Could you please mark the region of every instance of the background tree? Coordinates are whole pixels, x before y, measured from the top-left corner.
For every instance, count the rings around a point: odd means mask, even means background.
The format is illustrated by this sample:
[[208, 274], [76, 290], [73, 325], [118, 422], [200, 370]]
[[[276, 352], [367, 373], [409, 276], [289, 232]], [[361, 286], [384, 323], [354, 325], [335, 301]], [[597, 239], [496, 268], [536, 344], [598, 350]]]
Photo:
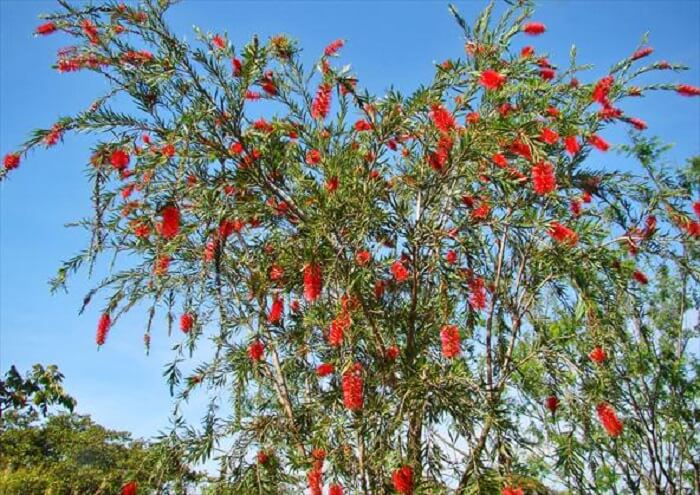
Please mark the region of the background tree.
[[[452, 8], [466, 39], [466, 58], [438, 64], [434, 80], [407, 97], [392, 89], [381, 99], [359, 89], [357, 76], [334, 64], [344, 41], [330, 43], [311, 73], [302, 68], [296, 43], [281, 35], [235, 47], [226, 35], [197, 32], [197, 42], [188, 46], [170, 31], [164, 19], [171, 2], [150, 0], [137, 7], [114, 3], [75, 7], [66, 2], [36, 32], [70, 34], [75, 44], [59, 53], [58, 71], [92, 70], [107, 80], [111, 89], [87, 110], [34, 133], [24, 146], [5, 157], [5, 175], [32, 148], [55, 145], [69, 130], [100, 135], [87, 171], [94, 186], [94, 215], [81, 223], [92, 233], [91, 245], [61, 268], [53, 286], [62, 286], [72, 272], [104, 255], [113, 260], [113, 273], [85, 297], [86, 305], [101, 293], [105, 302], [95, 341], [102, 346], [123, 313], [144, 301], [150, 307], [144, 336], [147, 346], [158, 311], [185, 333], [165, 376], [179, 399], [206, 396], [211, 403], [200, 429], [187, 426], [178, 411], [168, 439], [190, 463], [217, 458], [221, 493], [297, 493], [304, 485], [315, 495], [326, 485], [330, 493], [537, 493], [547, 489], [529, 478], [546, 476], [569, 489], [604, 492], [626, 484], [650, 491], [691, 489], [692, 432], [678, 430], [683, 439], [680, 476], [664, 476], [656, 452], [623, 466], [648, 440], [643, 415], [658, 414], [677, 426], [679, 408], [693, 401], [692, 373], [697, 354], [659, 354], [642, 344], [649, 275], [666, 262], [685, 277], [683, 295], [698, 283], [699, 207], [691, 181], [670, 183], [654, 142], [637, 139], [630, 150], [642, 163], [641, 175], [589, 167], [585, 158], [611, 148], [600, 133], [608, 124], [624, 123], [641, 132], [647, 124], [619, 109], [623, 99], [661, 89], [696, 97], [700, 90], [687, 84], [634, 85], [636, 77], [651, 71], [684, 69], [668, 62], [640, 62], [654, 51], [644, 43], [599, 81], [579, 82], [575, 47], [568, 68], [557, 68], [530, 46], [515, 54], [508, 48], [514, 36], [543, 34], [546, 26], [530, 20], [530, 2], [519, 2], [492, 20], [492, 3], [471, 26]], [[656, 371], [678, 375], [658, 380], [658, 386], [672, 391], [666, 407], [634, 393]], [[199, 345], [212, 352], [185, 377], [180, 367]], [[656, 355], [658, 368], [644, 367], [645, 352]], [[676, 325], [677, 343], [690, 337]], [[581, 472], [587, 460], [594, 461], [592, 472]], [[134, 105], [120, 105], [126, 95]]]

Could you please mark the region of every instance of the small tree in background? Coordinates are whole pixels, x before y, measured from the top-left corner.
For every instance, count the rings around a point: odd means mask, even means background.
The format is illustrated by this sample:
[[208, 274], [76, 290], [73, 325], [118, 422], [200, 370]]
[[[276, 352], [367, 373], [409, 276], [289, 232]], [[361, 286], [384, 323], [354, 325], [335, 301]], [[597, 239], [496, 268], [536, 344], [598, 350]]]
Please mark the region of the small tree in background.
[[[549, 493], [545, 485], [578, 493], [629, 489], [655, 493], [689, 493], [698, 482], [697, 405], [697, 357], [686, 344], [698, 332], [682, 324], [698, 282], [699, 194], [691, 173], [659, 165], [660, 144], [640, 136], [647, 124], [620, 109], [621, 102], [659, 89], [697, 97], [699, 89], [686, 84], [635, 85], [635, 79], [646, 72], [685, 69], [669, 62], [645, 62], [653, 50], [644, 43], [597, 81], [579, 82], [575, 47], [568, 67], [555, 67], [531, 46], [514, 53], [508, 48], [515, 36], [543, 34], [546, 26], [529, 20], [533, 8], [521, 1], [495, 19], [491, 3], [471, 27], [451, 8], [466, 37], [466, 57], [437, 65], [434, 79], [408, 97], [392, 89], [381, 99], [361, 90], [357, 76], [335, 63], [344, 41], [331, 42], [311, 72], [302, 68], [296, 43], [282, 35], [236, 47], [226, 35], [198, 32], [198, 41], [189, 46], [170, 31], [164, 19], [171, 2], [151, 0], [137, 7], [111, 3], [77, 8], [65, 2], [36, 33], [71, 35], [74, 45], [59, 52], [56, 67], [62, 73], [88, 69], [105, 78], [111, 89], [88, 109], [37, 132], [19, 150], [5, 156], [5, 175], [33, 148], [54, 145], [72, 130], [100, 135], [87, 167], [94, 188], [90, 246], [62, 267], [53, 285], [60, 288], [71, 273], [105, 255], [122, 266], [87, 295], [85, 304], [102, 294], [104, 304], [95, 339], [103, 346], [123, 314], [139, 302], [150, 304], [144, 339], [148, 347], [157, 313], [183, 332], [165, 376], [180, 399], [208, 397], [211, 402], [200, 429], [191, 428], [178, 416], [169, 439], [190, 463], [217, 458], [221, 471], [210, 489], [219, 493], [327, 493]], [[627, 151], [641, 161], [638, 175], [585, 164], [590, 153], [604, 163], [610, 146], [601, 132], [612, 124], [630, 125], [634, 137]], [[201, 344], [211, 353], [185, 377], [179, 366]], [[129, 96], [134, 106], [111, 107], [117, 96]]]

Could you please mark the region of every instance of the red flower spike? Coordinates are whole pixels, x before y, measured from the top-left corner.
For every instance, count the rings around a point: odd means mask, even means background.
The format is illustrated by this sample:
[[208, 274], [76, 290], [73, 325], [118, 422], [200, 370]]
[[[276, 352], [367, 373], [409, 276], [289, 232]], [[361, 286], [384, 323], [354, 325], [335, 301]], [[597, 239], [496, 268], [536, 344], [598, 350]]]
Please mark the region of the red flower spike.
[[161, 211], [162, 221], [160, 224], [159, 234], [166, 239], [170, 239], [174, 237], [179, 233], [180, 227], [180, 212], [176, 206], [171, 205], [166, 207]]
[[123, 485], [121, 491], [121, 495], [137, 495], [138, 491], [138, 483], [135, 481], [130, 481]]
[[533, 188], [536, 194], [541, 195], [546, 195], [556, 190], [557, 186], [556, 178], [554, 172], [554, 167], [549, 162], [540, 162], [532, 167], [531, 174], [532, 176]]
[[546, 28], [544, 24], [539, 22], [530, 22], [525, 24], [522, 28], [523, 32], [529, 35], [539, 35], [545, 32]]
[[338, 39], [329, 44], [324, 50], [324, 55], [328, 57], [336, 55], [339, 50], [344, 46], [344, 40], [340, 39]]
[[559, 406], [559, 402], [558, 398], [554, 395], [551, 395], [546, 398], [545, 397], [544, 406], [553, 414], [555, 413]]
[[496, 90], [503, 86], [506, 81], [506, 77], [494, 70], [489, 69], [484, 71], [483, 71], [480, 77], [479, 82], [482, 86], [488, 90]]
[[647, 276], [642, 272], [638, 270], [635, 270], [632, 275], [635, 280], [639, 283], [643, 285], [647, 285], [649, 281]]
[[305, 160], [307, 164], [313, 166], [318, 164], [321, 160], [321, 154], [318, 150], [314, 149], [311, 150], [307, 152]]
[[110, 156], [110, 162], [113, 168], [120, 171], [124, 170], [129, 165], [130, 159], [129, 154], [125, 151], [121, 149], [117, 149], [112, 152]]
[[217, 34], [212, 39], [212, 43], [216, 48], [220, 49], [224, 49], [226, 46], [226, 42], [224, 38], [221, 35]]
[[56, 31], [57, 29], [56, 25], [52, 22], [48, 22], [38, 26], [35, 31], [35, 34], [40, 35], [48, 35]]
[[269, 274], [269, 279], [272, 281], [276, 281], [281, 280], [284, 276], [284, 269], [280, 266], [276, 264], [274, 264], [270, 267]]
[[542, 80], [548, 81], [553, 80], [556, 76], [556, 71], [553, 69], [549, 67], [543, 67], [539, 69], [539, 74]]
[[531, 46], [526, 46], [522, 48], [520, 53], [521, 57], [525, 58], [529, 58], [533, 55], [535, 51], [533, 47]]
[[329, 113], [331, 102], [331, 95], [332, 87], [329, 83], [324, 83], [319, 86], [315, 97], [312, 103], [311, 114], [314, 119], [325, 119]]
[[460, 336], [458, 328], [454, 325], [446, 325], [441, 328], [440, 334], [442, 349], [442, 355], [446, 358], [451, 359], [459, 355], [461, 351]]
[[342, 486], [337, 484], [332, 484], [334, 485], [330, 485], [328, 491], [328, 495], [343, 495], [343, 490]]
[[564, 140], [565, 148], [567, 152], [572, 156], [576, 154], [580, 151], [580, 145], [578, 141], [576, 136], [567, 136]]
[[96, 336], [96, 342], [98, 346], [104, 345], [108, 333], [111, 326], [111, 319], [109, 313], [103, 313], [98, 322]]
[[396, 345], [392, 345], [386, 349], [385, 356], [387, 360], [391, 361], [395, 361], [400, 354], [400, 350]]
[[700, 218], [700, 201], [695, 201], [692, 206], [693, 210], [696, 215], [696, 216]]
[[589, 354], [589, 359], [593, 362], [597, 364], [602, 364], [607, 358], [607, 354], [604, 349], [600, 346], [596, 346]]
[[433, 105], [431, 108], [430, 117], [434, 124], [441, 132], [446, 133], [450, 132], [456, 128], [456, 123], [454, 117], [446, 108], [441, 105]]
[[335, 368], [333, 364], [329, 363], [322, 363], [316, 368], [316, 372], [317, 376], [322, 377], [328, 376], [328, 375], [332, 374], [335, 370]]
[[644, 47], [634, 52], [631, 57], [631, 60], [637, 60], [647, 56], [653, 53], [653, 48], [649, 47]]
[[356, 253], [355, 258], [357, 265], [362, 266], [366, 266], [372, 259], [371, 253], [369, 251], [365, 250], [361, 250]]
[[677, 93], [683, 96], [691, 97], [700, 95], [700, 88], [687, 84], [679, 84], [676, 88]]
[[553, 130], [546, 127], [542, 129], [539, 139], [547, 144], [552, 145], [556, 144], [559, 140], [559, 134]]
[[392, 264], [390, 269], [395, 280], [399, 283], [403, 282], [408, 278], [410, 274], [408, 270], [404, 265], [402, 261], [398, 260]]
[[396, 491], [403, 495], [410, 495], [413, 491], [413, 471], [411, 467], [405, 465], [395, 470], [392, 474], [392, 482]]
[[480, 311], [486, 308], [487, 300], [486, 292], [484, 282], [484, 280], [480, 278], [474, 278], [468, 282], [469, 290], [469, 294], [468, 301], [471, 308], [475, 311]]
[[494, 154], [492, 157], [492, 162], [497, 166], [500, 168], [504, 168], [508, 166], [508, 162], [507, 160], [503, 154]]
[[619, 419], [613, 407], [605, 402], [596, 405], [596, 411], [600, 421], [609, 436], [616, 437], [620, 435], [623, 431], [623, 424]]
[[304, 267], [303, 274], [304, 297], [307, 302], [313, 302], [319, 297], [322, 289], [322, 271], [320, 266], [316, 264], [309, 264]]
[[284, 303], [283, 299], [276, 295], [272, 303], [270, 311], [267, 318], [269, 324], [274, 324], [278, 323], [281, 321], [284, 309]]
[[193, 327], [194, 321], [194, 316], [190, 313], [185, 313], [181, 315], [180, 322], [180, 328], [183, 333], [187, 334]]
[[4, 168], [7, 170], [11, 170], [17, 168], [20, 164], [20, 155], [16, 153], [10, 153], [5, 155], [3, 162]]
[[501, 492], [501, 495], [524, 495], [524, 492], [522, 488], [518, 487], [504, 487]]
[[552, 221], [548, 230], [548, 233], [557, 243], [562, 244], [568, 247], [574, 247], [578, 242], [578, 235], [574, 231], [569, 228], [558, 222]]
[[368, 131], [372, 129], [372, 124], [367, 121], [363, 119], [359, 119], [361, 120], [356, 121], [354, 125], [355, 130], [359, 132], [361, 132]]
[[310, 495], [322, 495], [322, 487], [323, 483], [322, 476], [322, 472], [320, 468], [316, 466], [310, 470], [307, 475], [307, 480], [309, 488]]
[[266, 465], [269, 460], [269, 455], [264, 451], [259, 451], [256, 456], [257, 463], [260, 465]]
[[257, 340], [250, 344], [247, 352], [249, 357], [253, 361], [258, 361], [262, 360], [265, 348], [264, 344], [261, 341]]
[[359, 363], [355, 363], [352, 368], [344, 373], [342, 379], [343, 402], [346, 408], [352, 411], [358, 411], [362, 409], [364, 404], [363, 391], [364, 381], [362, 377], [362, 368]]
[[599, 150], [604, 152], [608, 150], [610, 146], [607, 142], [594, 133], [588, 139], [589, 143], [594, 147]]

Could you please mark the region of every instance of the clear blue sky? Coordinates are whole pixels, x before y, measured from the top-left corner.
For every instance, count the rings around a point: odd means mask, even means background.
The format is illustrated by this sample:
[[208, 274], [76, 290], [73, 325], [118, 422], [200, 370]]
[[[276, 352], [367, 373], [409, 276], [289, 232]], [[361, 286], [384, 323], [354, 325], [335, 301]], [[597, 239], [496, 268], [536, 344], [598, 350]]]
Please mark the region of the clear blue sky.
[[[68, 135], [65, 143], [31, 155], [0, 189], [0, 370], [15, 364], [22, 370], [36, 362], [57, 364], [66, 375], [67, 390], [78, 399], [80, 413], [89, 413], [102, 424], [147, 437], [166, 424], [171, 402], [161, 373], [171, 345], [180, 338], [179, 332], [168, 338], [164, 324], [154, 330], [152, 354], [146, 357], [141, 341], [145, 320], [144, 312], [135, 312], [113, 329], [103, 350], [96, 351], [94, 334], [100, 302], [90, 307], [82, 317], [77, 314], [82, 298], [91, 285], [84, 272], [75, 277], [68, 293], [50, 295], [47, 283], [61, 263], [86, 244], [84, 232], [62, 226], [89, 213], [89, 191], [83, 172], [89, 155], [90, 137]], [[341, 61], [352, 64], [362, 84], [378, 95], [391, 84], [406, 92], [431, 79], [434, 62], [463, 55], [463, 40], [443, 1], [258, 2], [186, 0], [172, 9], [170, 20], [178, 32], [192, 40], [192, 24], [213, 32], [227, 32], [238, 45], [255, 33], [265, 36], [284, 32], [298, 39], [309, 62], [333, 39], [347, 39]], [[518, 45], [533, 44], [539, 52], [550, 52], [553, 63], [566, 63], [571, 43], [577, 43], [580, 61], [595, 63], [596, 68], [580, 78], [585, 82], [597, 79], [616, 61], [632, 52], [644, 32], [651, 31], [650, 43], [656, 51], [651, 58], [684, 63], [693, 68], [684, 74], [659, 73], [656, 80], [700, 85], [700, 1], [551, 0], [540, 3], [536, 19], [545, 23], [549, 32], [538, 38], [518, 37]], [[50, 1], [0, 0], [0, 155], [13, 150], [34, 127], [49, 127], [56, 118], [87, 107], [105, 86], [93, 74], [58, 74], [50, 68], [57, 50], [69, 41], [61, 34], [35, 40], [32, 35], [40, 13], [53, 9]], [[679, 162], [700, 151], [700, 98], [688, 99], [673, 94], [659, 93], [623, 104], [623, 110], [649, 122], [649, 132], [677, 145], [669, 157]], [[456, 2], [465, 19], [472, 20], [485, 1]], [[630, 166], [612, 154], [598, 155], [599, 166]], [[613, 143], [624, 138], [623, 124], [618, 132], [605, 131], [604, 136]]]

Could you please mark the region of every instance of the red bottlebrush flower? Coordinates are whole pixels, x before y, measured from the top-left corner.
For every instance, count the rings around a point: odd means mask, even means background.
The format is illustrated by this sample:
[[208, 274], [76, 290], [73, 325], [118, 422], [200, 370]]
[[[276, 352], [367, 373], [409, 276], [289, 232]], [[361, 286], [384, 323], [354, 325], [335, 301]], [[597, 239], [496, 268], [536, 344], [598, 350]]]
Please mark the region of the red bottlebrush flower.
[[233, 232], [240, 233], [244, 227], [244, 223], [239, 219], [224, 219], [220, 221], [218, 233], [220, 239], [223, 240], [227, 239]]
[[259, 451], [256, 456], [257, 463], [260, 465], [266, 465], [269, 460], [269, 455], [264, 451]]
[[5, 169], [10, 170], [14, 169], [18, 167], [20, 163], [20, 155], [16, 153], [9, 153], [4, 156], [3, 163]]
[[358, 411], [362, 409], [364, 404], [363, 391], [364, 381], [362, 375], [362, 368], [359, 363], [355, 363], [352, 368], [347, 371], [343, 374], [342, 381], [343, 401], [346, 408], [352, 411]]
[[185, 313], [181, 315], [180, 322], [180, 328], [183, 333], [187, 333], [193, 328], [194, 320], [194, 316], [190, 313]]
[[648, 126], [646, 122], [640, 119], [632, 117], [628, 119], [628, 122], [634, 126], [637, 130], [643, 130], [647, 129]]
[[295, 313], [299, 311], [300, 307], [300, 303], [297, 299], [293, 299], [290, 304], [290, 309]]
[[559, 406], [559, 402], [558, 398], [554, 395], [549, 395], [551, 396], [546, 397], [544, 402], [544, 406], [553, 414], [555, 413]]
[[355, 130], [359, 132], [367, 131], [372, 129], [372, 124], [367, 121], [363, 119], [359, 119], [361, 120], [356, 121], [354, 125]]
[[310, 495], [322, 495], [322, 486], [323, 484], [321, 467], [315, 466], [309, 471], [307, 475], [307, 480], [310, 492]]
[[343, 495], [343, 489], [341, 485], [335, 484], [334, 485], [330, 485], [328, 491], [328, 495]]
[[[314, 448], [311, 453], [312, 457], [317, 461], [321, 461], [321, 462], [325, 459], [326, 455], [326, 451], [322, 448]], [[319, 466], [319, 463], [315, 465]]]
[[468, 282], [469, 288], [469, 296], [468, 300], [471, 308], [476, 311], [482, 310], [486, 308], [487, 297], [483, 279], [479, 278], [474, 278]]
[[494, 70], [489, 69], [482, 72], [479, 81], [480, 84], [488, 90], [496, 90], [503, 86], [506, 81], [506, 77]]
[[603, 108], [598, 114], [598, 116], [601, 120], [605, 120], [610, 121], [622, 117], [622, 112], [621, 110], [608, 105]]
[[328, 339], [331, 346], [341, 346], [344, 338], [345, 330], [349, 328], [351, 324], [350, 318], [348, 314], [344, 312], [337, 316], [331, 323], [329, 330], [329, 335]]
[[133, 192], [136, 186], [135, 184], [128, 184], [121, 190], [120, 194], [123, 199], [128, 199], [131, 195]]
[[592, 94], [592, 100], [604, 106], [609, 106], [610, 104], [608, 97], [610, 91], [614, 82], [613, 76], [608, 75], [597, 82]]
[[52, 127], [50, 132], [44, 136], [43, 140], [45, 145], [48, 147], [54, 146], [61, 139], [63, 132], [60, 126], [57, 124]]
[[121, 495], [137, 495], [138, 491], [138, 483], [135, 481], [130, 481], [123, 485], [121, 491]]
[[676, 90], [680, 95], [685, 96], [691, 97], [692, 96], [696, 96], [700, 95], [700, 88], [687, 84], [680, 84], [676, 86]]
[[549, 106], [546, 111], [547, 115], [553, 119], [559, 117], [560, 113], [559, 109], [553, 106]]
[[366, 250], [361, 250], [356, 253], [355, 258], [356, 263], [360, 266], [364, 266], [366, 265], [371, 261], [372, 257], [370, 252]]
[[540, 162], [532, 167], [531, 173], [534, 191], [539, 195], [545, 195], [556, 190], [557, 186], [556, 178], [554, 172], [554, 168], [549, 162]]
[[609, 143], [608, 143], [597, 135], [593, 133], [588, 139], [589, 143], [593, 146], [599, 150], [604, 152], [608, 150], [610, 146]]
[[590, 192], [586, 191], [584, 191], [582, 195], [582, 199], [584, 203], [591, 203], [592, 199], [592, 196]]
[[311, 114], [314, 119], [325, 119], [329, 113], [331, 102], [331, 95], [332, 87], [329, 83], [324, 83], [319, 86], [315, 97], [312, 103]]
[[258, 92], [250, 90], [248, 90], [247, 92], [246, 90], [245, 98], [250, 101], [256, 101], [260, 99], [262, 95]]
[[400, 283], [406, 280], [409, 276], [409, 272], [407, 268], [406, 268], [401, 260], [397, 260], [392, 264], [390, 269], [393, 275], [395, 280]]
[[303, 270], [303, 275], [304, 297], [307, 302], [314, 302], [320, 295], [322, 287], [322, 270], [320, 266], [316, 264], [307, 264]]
[[117, 149], [112, 152], [110, 156], [110, 162], [114, 169], [121, 171], [125, 169], [128, 165], [130, 161], [129, 154], [125, 151], [121, 149]]
[[318, 150], [314, 149], [313, 149], [309, 151], [308, 151], [305, 159], [307, 164], [313, 166], [313, 165], [317, 165], [321, 160], [321, 154]]
[[229, 148], [229, 152], [233, 155], [240, 155], [244, 150], [243, 145], [240, 143], [236, 142], [231, 144]]
[[503, 154], [494, 154], [492, 157], [492, 162], [497, 166], [500, 168], [504, 168], [508, 166], [508, 162], [507, 160]]
[[700, 201], [695, 201], [692, 206], [694, 212], [700, 219]]
[[515, 139], [510, 146], [510, 151], [514, 154], [518, 155], [530, 161], [532, 160], [532, 154], [529, 146], [521, 141], [520, 139]]
[[637, 60], [647, 56], [653, 53], [653, 48], [649, 47], [646, 47], [639, 49], [632, 54], [631, 59], [632, 61]]
[[35, 31], [36, 34], [41, 35], [47, 35], [52, 33], [56, 31], [57, 27], [56, 26], [53, 22], [48, 22], [38, 26]]
[[109, 313], [103, 313], [100, 318], [98, 322], [96, 336], [96, 342], [99, 347], [104, 344], [108, 333], [111, 326], [111, 319]]
[[565, 148], [567, 152], [571, 155], [577, 154], [580, 150], [580, 145], [578, 141], [576, 136], [567, 136], [564, 140]]
[[457, 258], [458, 258], [456, 251], [452, 250], [449, 250], [446, 254], [446, 260], [448, 263], [453, 265], [457, 262]]
[[226, 46], [226, 42], [224, 38], [221, 35], [217, 34], [211, 39], [212, 43], [216, 48], [220, 49], [224, 49]]
[[596, 346], [588, 355], [590, 360], [596, 364], [600, 364], [604, 362], [607, 358], [607, 354], [604, 349], [600, 346]]
[[153, 270], [153, 274], [157, 276], [161, 276], [166, 274], [169, 268], [171, 260], [169, 256], [165, 255], [160, 255], [155, 261]]
[[397, 357], [398, 357], [400, 353], [400, 349], [395, 345], [392, 345], [386, 349], [385, 356], [387, 360], [391, 361], [395, 361]]
[[647, 285], [649, 281], [647, 276], [642, 272], [638, 270], [635, 270], [632, 275], [635, 280], [639, 283], [643, 285]]
[[172, 158], [175, 154], [176, 150], [173, 144], [168, 143], [161, 148], [161, 154], [168, 158]]
[[81, 27], [85, 35], [89, 40], [93, 44], [99, 44], [99, 36], [97, 28], [93, 22], [88, 19], [84, 19], [81, 23]]
[[582, 211], [582, 201], [578, 199], [573, 199], [570, 204], [569, 210], [570, 210], [573, 215], [577, 217], [581, 215]]
[[180, 227], [180, 212], [176, 206], [171, 205], [166, 207], [161, 211], [162, 221], [159, 225], [160, 225], [159, 233], [166, 239], [170, 239], [174, 237], [178, 234]]
[[262, 81], [261, 86], [263, 90], [266, 94], [270, 96], [274, 96], [278, 94], [278, 91], [274, 81], [270, 79], [264, 79], [266, 80]]
[[259, 340], [257, 340], [251, 343], [247, 351], [249, 358], [253, 361], [260, 361], [263, 356], [265, 348], [264, 344]]
[[522, 488], [518, 487], [504, 487], [501, 492], [501, 495], [524, 495], [524, 492]]
[[322, 377], [328, 376], [328, 375], [332, 374], [335, 370], [335, 368], [333, 364], [329, 363], [322, 363], [316, 368], [316, 372], [317, 376]]
[[460, 336], [458, 328], [454, 325], [446, 325], [441, 328], [440, 334], [442, 349], [442, 355], [446, 358], [450, 359], [459, 355], [461, 351]]
[[130, 224], [135, 236], [141, 238], [147, 238], [150, 233], [150, 229], [149, 225], [144, 222], [135, 221]]
[[280, 266], [276, 264], [274, 264], [270, 267], [269, 274], [269, 279], [272, 281], [276, 281], [281, 280], [284, 276], [284, 269]]
[[444, 106], [440, 105], [433, 105], [431, 108], [430, 117], [435, 126], [443, 133], [447, 133], [455, 129], [456, 125], [454, 117]]
[[544, 80], [549, 81], [555, 78], [556, 74], [556, 72], [553, 68], [549, 67], [543, 67], [539, 69], [539, 73], [540, 77]]
[[552, 221], [548, 230], [548, 233], [554, 240], [560, 244], [563, 244], [569, 247], [574, 247], [578, 242], [578, 235], [572, 230], [562, 224], [558, 222]]
[[239, 77], [241, 75], [242, 71], [242, 63], [239, 59], [234, 57], [232, 60], [232, 68], [233, 74], [235, 77]]
[[539, 22], [529, 22], [524, 25], [522, 29], [526, 34], [531, 35], [539, 35], [545, 32], [546, 28], [544, 24]]
[[471, 112], [467, 114], [466, 119], [466, 123], [469, 124], [473, 124], [477, 123], [480, 119], [480, 114], [477, 112]]
[[275, 324], [281, 321], [284, 308], [284, 301], [276, 295], [272, 303], [270, 311], [267, 317], [267, 321], [271, 324]]
[[328, 56], [332, 56], [337, 54], [337, 53], [344, 45], [344, 40], [340, 39], [338, 39], [329, 44], [324, 50], [324, 55], [328, 57]]
[[559, 140], [559, 134], [553, 130], [546, 127], [542, 129], [540, 136], [540, 140], [546, 143], [551, 145], [556, 144]]
[[339, 180], [337, 176], [333, 176], [328, 179], [325, 184], [325, 187], [328, 192], [331, 193], [335, 192], [337, 189], [339, 184]]
[[619, 419], [615, 411], [611, 405], [603, 402], [597, 405], [596, 408], [597, 414], [602, 425], [610, 437], [617, 437], [623, 432], [623, 423]]
[[522, 48], [520, 53], [522, 58], [527, 58], [531, 57], [534, 53], [535, 51], [533, 47], [531, 46], [526, 46]]
[[392, 474], [392, 482], [396, 491], [403, 495], [410, 495], [413, 490], [413, 471], [411, 467], [405, 465], [395, 470]]
[[470, 214], [470, 218], [475, 221], [487, 219], [491, 209], [489, 202], [485, 200], [481, 200], [479, 206], [473, 209]]

